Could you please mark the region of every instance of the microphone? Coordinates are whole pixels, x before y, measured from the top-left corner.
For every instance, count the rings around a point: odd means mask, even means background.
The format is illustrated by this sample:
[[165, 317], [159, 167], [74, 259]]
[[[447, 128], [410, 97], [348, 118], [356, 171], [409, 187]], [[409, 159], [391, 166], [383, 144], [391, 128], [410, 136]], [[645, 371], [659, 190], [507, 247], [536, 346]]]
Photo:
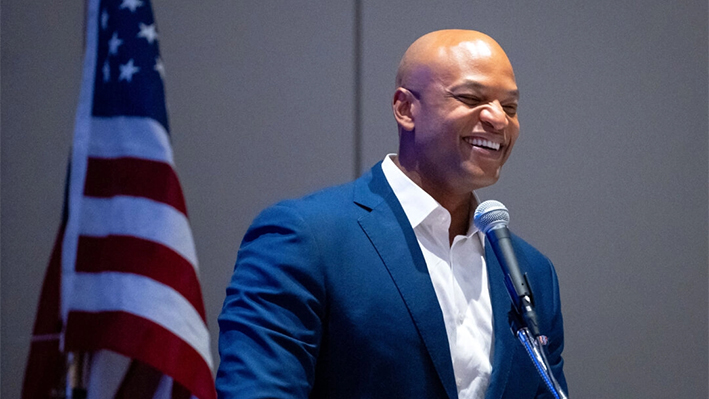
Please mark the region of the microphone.
[[509, 212], [503, 204], [494, 200], [489, 200], [479, 204], [474, 213], [474, 225], [486, 235], [502, 268], [506, 286], [516, 312], [520, 316], [535, 338], [541, 335], [535, 310], [531, 288], [527, 276], [521, 273], [510, 239], [510, 233], [507, 227], [509, 220]]

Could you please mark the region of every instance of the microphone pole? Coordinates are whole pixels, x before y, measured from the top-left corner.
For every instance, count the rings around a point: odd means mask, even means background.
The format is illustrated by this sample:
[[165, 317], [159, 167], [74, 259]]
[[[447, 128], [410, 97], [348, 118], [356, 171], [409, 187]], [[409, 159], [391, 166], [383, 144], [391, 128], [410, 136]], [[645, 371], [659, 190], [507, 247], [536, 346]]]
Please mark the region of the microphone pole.
[[482, 203], [476, 208], [474, 215], [474, 223], [477, 228], [486, 235], [503, 270], [506, 287], [519, 320], [519, 327], [515, 333], [524, 347], [538, 372], [548, 389], [556, 399], [564, 399], [568, 398], [554, 376], [543, 349], [546, 344], [546, 337], [542, 335], [539, 327], [537, 315], [534, 309], [534, 301], [527, 275], [521, 273], [511, 241], [511, 236], [507, 226], [509, 222], [509, 212], [503, 204], [497, 201], [490, 200]]

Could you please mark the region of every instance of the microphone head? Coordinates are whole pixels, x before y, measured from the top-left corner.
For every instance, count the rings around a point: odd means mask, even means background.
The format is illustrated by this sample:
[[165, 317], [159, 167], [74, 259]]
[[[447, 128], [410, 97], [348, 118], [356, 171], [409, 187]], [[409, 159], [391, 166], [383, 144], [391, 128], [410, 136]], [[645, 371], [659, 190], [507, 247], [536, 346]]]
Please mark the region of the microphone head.
[[492, 200], [487, 200], [478, 205], [474, 213], [474, 224], [477, 229], [486, 234], [492, 229], [500, 227], [507, 227], [509, 220], [509, 211], [503, 204], [498, 201]]

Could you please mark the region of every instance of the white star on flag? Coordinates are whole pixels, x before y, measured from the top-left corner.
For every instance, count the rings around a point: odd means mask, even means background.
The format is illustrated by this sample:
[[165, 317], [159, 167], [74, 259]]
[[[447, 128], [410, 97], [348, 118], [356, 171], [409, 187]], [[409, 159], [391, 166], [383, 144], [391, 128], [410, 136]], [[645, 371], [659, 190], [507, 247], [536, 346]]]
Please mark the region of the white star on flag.
[[102, 30], [108, 29], [107, 28], [108, 24], [109, 14], [104, 10], [101, 15], [101, 26]]
[[158, 72], [164, 81], [165, 73], [164, 65], [160, 57], [156, 57], [155, 61], [154, 70]]
[[132, 76], [140, 70], [140, 68], [134, 65], [134, 60], [130, 59], [127, 64], [119, 65], [120, 71], [119, 81], [124, 80], [131, 82], [132, 80]]
[[135, 12], [135, 10], [139, 7], [143, 5], [143, 2], [140, 0], [123, 0], [122, 3], [119, 8], [122, 9], [126, 8], [130, 9], [131, 12]]
[[104, 82], [106, 82], [110, 81], [110, 66], [108, 61], [107, 59], [104, 63], [102, 71], [103, 73], [103, 78]]
[[156, 29], [155, 24], [147, 25], [140, 23], [140, 32], [136, 36], [144, 38], [151, 44], [157, 39], [158, 35]]
[[109, 41], [108, 46], [109, 44], [109, 54], [117, 55], [118, 51], [118, 47], [122, 45], [123, 44], [123, 40], [119, 39], [116, 31], [114, 33]]

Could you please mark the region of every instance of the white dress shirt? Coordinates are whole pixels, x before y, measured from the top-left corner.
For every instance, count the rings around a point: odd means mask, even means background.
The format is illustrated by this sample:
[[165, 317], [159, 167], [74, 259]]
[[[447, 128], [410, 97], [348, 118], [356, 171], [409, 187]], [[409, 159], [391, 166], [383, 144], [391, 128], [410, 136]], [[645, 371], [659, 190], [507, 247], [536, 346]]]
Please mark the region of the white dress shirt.
[[391, 159], [396, 154], [388, 154], [382, 164], [383, 172], [401, 205], [414, 231], [425, 260], [443, 316], [448, 339], [459, 399], [484, 398], [489, 382], [492, 367], [493, 345], [493, 322], [484, 252], [484, 236], [473, 226], [472, 215], [467, 234], [455, 236], [453, 243], [449, 244], [450, 213], [402, 172]]

